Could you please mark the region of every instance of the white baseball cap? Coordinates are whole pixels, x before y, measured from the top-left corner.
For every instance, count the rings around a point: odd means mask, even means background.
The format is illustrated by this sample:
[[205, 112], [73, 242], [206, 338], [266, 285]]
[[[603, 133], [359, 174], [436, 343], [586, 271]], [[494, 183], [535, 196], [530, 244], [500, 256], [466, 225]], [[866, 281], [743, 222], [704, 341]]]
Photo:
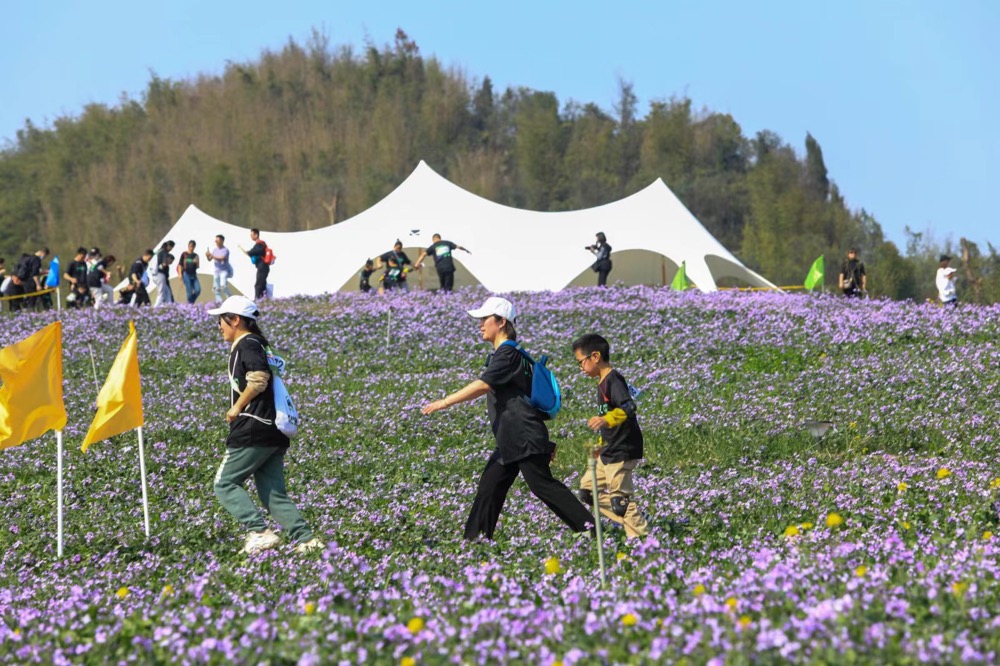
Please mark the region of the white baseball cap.
[[493, 315], [499, 316], [513, 322], [516, 317], [515, 307], [511, 302], [503, 298], [494, 296], [487, 299], [480, 308], [473, 310], [469, 310], [468, 314], [476, 318], [480, 318]]
[[251, 300], [241, 295], [236, 295], [228, 297], [218, 308], [210, 309], [207, 311], [211, 315], [233, 314], [250, 319], [255, 319], [259, 314], [256, 304]]

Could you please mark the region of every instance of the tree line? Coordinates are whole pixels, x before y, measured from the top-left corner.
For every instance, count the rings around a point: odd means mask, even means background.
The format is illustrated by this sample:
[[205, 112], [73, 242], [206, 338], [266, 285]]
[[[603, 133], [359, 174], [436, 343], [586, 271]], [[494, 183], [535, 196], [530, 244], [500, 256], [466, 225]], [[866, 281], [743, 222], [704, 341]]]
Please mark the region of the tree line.
[[59, 117], [46, 129], [27, 122], [0, 155], [0, 251], [16, 257], [46, 244], [65, 256], [82, 243], [131, 258], [163, 236], [190, 203], [227, 222], [274, 231], [295, 231], [329, 225], [365, 210], [396, 188], [422, 159], [455, 184], [499, 204], [554, 212], [591, 207], [627, 197], [660, 177], [715, 237], [751, 268], [779, 285], [801, 285], [814, 258], [826, 255], [826, 288], [835, 290], [839, 265], [850, 245], [860, 249], [873, 295], [920, 299], [934, 296], [933, 276], [939, 252], [962, 257], [959, 288], [964, 300], [1000, 301], [1000, 255], [991, 244], [984, 250], [963, 240], [959, 248], [910, 230], [904, 251], [885, 238], [876, 217], [864, 209], [851, 211], [825, 166], [819, 141], [807, 133], [802, 154], [770, 130], [747, 136], [732, 115], [694, 108], [690, 99], [676, 96], [653, 101], [642, 118], [632, 84], [621, 80], [614, 109], [572, 101], [562, 104], [554, 93], [520, 88], [495, 90], [488, 75], [479, 80], [422, 55], [416, 43], [400, 29], [391, 45], [334, 46], [317, 30], [303, 45], [291, 39], [279, 52], [264, 51], [256, 62], [227, 64], [222, 74], [172, 82], [153, 73], [140, 99], [122, 98], [117, 105], [90, 104], [76, 117]]

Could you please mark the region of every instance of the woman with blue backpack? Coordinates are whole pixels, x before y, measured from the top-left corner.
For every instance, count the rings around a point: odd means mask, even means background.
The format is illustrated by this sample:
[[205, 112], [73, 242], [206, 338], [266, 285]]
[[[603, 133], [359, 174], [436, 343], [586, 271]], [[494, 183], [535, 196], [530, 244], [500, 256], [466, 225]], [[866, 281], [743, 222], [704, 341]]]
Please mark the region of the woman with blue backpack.
[[475, 541], [480, 535], [492, 539], [507, 493], [520, 472], [530, 490], [575, 532], [582, 533], [593, 529], [594, 519], [564, 484], [553, 477], [549, 467], [557, 447], [550, 440], [545, 421], [550, 416], [531, 403], [533, 378], [537, 366], [544, 367], [544, 360], [536, 365], [516, 343], [515, 308], [508, 300], [492, 296], [478, 309], [467, 312], [478, 320], [482, 339], [492, 345], [493, 350], [480, 377], [463, 388], [423, 407], [424, 416], [486, 395], [489, 418], [497, 445], [480, 477], [477, 492], [465, 527], [464, 538]]

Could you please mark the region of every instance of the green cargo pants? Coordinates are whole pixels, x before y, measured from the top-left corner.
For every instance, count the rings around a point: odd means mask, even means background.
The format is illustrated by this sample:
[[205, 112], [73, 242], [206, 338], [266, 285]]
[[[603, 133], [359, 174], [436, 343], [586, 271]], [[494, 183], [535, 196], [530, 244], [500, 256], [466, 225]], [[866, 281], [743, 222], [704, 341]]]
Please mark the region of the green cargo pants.
[[291, 541], [303, 543], [313, 539], [313, 533], [287, 494], [285, 483], [283, 462], [286, 449], [281, 447], [248, 447], [244, 448], [228, 448], [214, 479], [214, 490], [224, 508], [249, 531], [259, 532], [267, 528], [263, 517], [253, 502], [244, 486], [247, 479], [252, 475], [262, 504], [287, 533]]

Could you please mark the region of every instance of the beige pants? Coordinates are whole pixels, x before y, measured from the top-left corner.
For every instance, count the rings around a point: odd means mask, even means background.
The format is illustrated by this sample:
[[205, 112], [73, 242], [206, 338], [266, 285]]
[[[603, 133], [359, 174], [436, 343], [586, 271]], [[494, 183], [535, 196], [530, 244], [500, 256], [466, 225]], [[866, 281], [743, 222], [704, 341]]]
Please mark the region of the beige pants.
[[[632, 473], [639, 461], [634, 459], [615, 463], [605, 464], [598, 458], [596, 468], [599, 506], [602, 514], [609, 519], [625, 527], [627, 539], [645, 536], [648, 530], [647, 522], [634, 501], [630, 501], [624, 518], [617, 515], [611, 510], [611, 500], [614, 496], [631, 498], [633, 494]], [[594, 493], [592, 474], [588, 466], [581, 479], [580, 488]]]

